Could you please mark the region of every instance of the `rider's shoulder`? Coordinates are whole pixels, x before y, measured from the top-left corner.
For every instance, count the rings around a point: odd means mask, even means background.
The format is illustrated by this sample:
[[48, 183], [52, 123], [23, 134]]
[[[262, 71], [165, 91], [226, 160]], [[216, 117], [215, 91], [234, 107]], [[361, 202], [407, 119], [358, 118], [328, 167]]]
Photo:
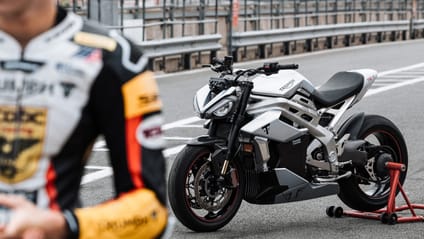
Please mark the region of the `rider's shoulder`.
[[76, 44], [92, 48], [96, 48], [104, 50], [109, 52], [113, 52], [117, 50], [118, 44], [117, 40], [110, 36], [110, 31], [103, 26], [95, 22], [91, 21], [85, 21], [81, 29], [74, 35], [73, 40]]
[[74, 38], [74, 42], [79, 45], [101, 49], [103, 50], [103, 58], [104, 64], [116, 69], [121, 68], [119, 71], [129, 71], [135, 73], [140, 72], [145, 69], [148, 60], [147, 58], [138, 47], [131, 42], [118, 31], [112, 29], [108, 29], [98, 23], [91, 21], [85, 21], [83, 26], [80, 31], [75, 34]]

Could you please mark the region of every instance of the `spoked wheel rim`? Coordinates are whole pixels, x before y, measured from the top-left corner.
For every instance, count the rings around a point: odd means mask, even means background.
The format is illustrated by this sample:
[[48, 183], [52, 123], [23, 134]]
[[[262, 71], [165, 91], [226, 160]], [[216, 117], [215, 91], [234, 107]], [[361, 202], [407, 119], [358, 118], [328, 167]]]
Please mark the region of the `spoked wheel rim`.
[[380, 162], [385, 155], [390, 155], [390, 161], [402, 163], [403, 161], [401, 148], [396, 138], [389, 132], [382, 130], [375, 131], [370, 131], [362, 138], [367, 142], [372, 145], [378, 146], [382, 146], [378, 153], [376, 155], [369, 158], [365, 168], [369, 175], [368, 180], [359, 180], [358, 187], [362, 193], [366, 195], [369, 199], [380, 199], [384, 198], [388, 196], [390, 191], [390, 177], [388, 171], [384, 167], [385, 173], [380, 173], [385, 162]]
[[[187, 206], [191, 214], [201, 221], [209, 223], [214, 222], [218, 222], [222, 220], [226, 220], [227, 218], [232, 212], [231, 208], [236, 206], [236, 198], [239, 188], [230, 188], [224, 187], [216, 182], [216, 177], [213, 175], [211, 167], [210, 152], [205, 151], [198, 155], [196, 159], [192, 162], [186, 175], [185, 188], [185, 197]], [[233, 169], [238, 180], [239, 176], [237, 171]]]

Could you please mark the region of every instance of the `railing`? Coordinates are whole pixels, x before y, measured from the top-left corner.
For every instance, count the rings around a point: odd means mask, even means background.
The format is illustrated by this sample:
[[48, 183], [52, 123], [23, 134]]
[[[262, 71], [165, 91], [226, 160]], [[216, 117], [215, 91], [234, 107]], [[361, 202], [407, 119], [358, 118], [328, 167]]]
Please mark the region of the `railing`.
[[[192, 67], [193, 57], [196, 64], [201, 64], [202, 59], [210, 58], [217, 55], [230, 54], [237, 56], [240, 48], [258, 46], [256, 57], [266, 57], [266, 51], [273, 43], [283, 43], [283, 54], [290, 54], [290, 42], [299, 41], [304, 41], [306, 51], [312, 50], [312, 40], [324, 37], [325, 47], [331, 48], [334, 36], [343, 36], [346, 47], [351, 43], [349, 38], [355, 34], [361, 34], [361, 43], [366, 43], [372, 32], [379, 42], [385, 37], [385, 32], [389, 32], [391, 40], [401, 33], [401, 39], [412, 38], [419, 36], [424, 24], [420, 19], [424, 19], [424, 0], [130, 0], [57, 0], [79, 14], [99, 21], [128, 35], [151, 56], [151, 63], [163, 69], [168, 59], [180, 58], [178, 67], [188, 69]], [[203, 52], [207, 52], [208, 56], [204, 56]], [[237, 8], [232, 7], [237, 3]]]
[[[239, 48], [250, 46], [259, 46], [259, 58], [265, 58], [265, 47], [267, 44], [280, 43], [284, 43], [284, 52], [286, 55], [290, 54], [289, 43], [294, 41], [305, 40], [305, 50], [309, 52], [312, 51], [312, 39], [326, 38], [326, 48], [332, 48], [333, 37], [339, 36], [343, 36], [345, 46], [349, 46], [351, 42], [350, 39], [352, 35], [358, 34], [362, 34], [361, 39], [362, 44], [367, 43], [367, 38], [366, 34], [371, 33], [376, 33], [378, 43], [382, 41], [382, 33], [389, 32], [392, 34], [391, 39], [395, 40], [393, 35], [397, 32], [402, 32], [402, 39], [406, 40], [406, 33], [410, 28], [410, 21], [403, 21], [372, 22], [362, 23], [347, 23], [331, 25], [310, 26], [295, 28], [275, 30], [251, 31], [233, 33], [232, 37], [233, 55], [236, 60], [238, 55], [237, 52]], [[422, 21], [417, 21], [414, 25], [414, 29], [422, 29], [424, 25]]]
[[[209, 51], [210, 60], [211, 62], [212, 58], [217, 56], [217, 51], [221, 49], [222, 45], [218, 41], [223, 37], [219, 34], [213, 34], [215, 35], [192, 36], [185, 37], [173, 39], [169, 39], [152, 41], [146, 41], [141, 43], [140, 46], [143, 50], [146, 55], [151, 59], [149, 64], [152, 69], [155, 58], [168, 56], [173, 55], [181, 55], [181, 59], [180, 65], [185, 69], [192, 69], [191, 58], [192, 54], [196, 52], [200, 54], [200, 53], [205, 51]], [[165, 64], [166, 61], [162, 61], [162, 64]], [[160, 66], [165, 69], [165, 65]]]

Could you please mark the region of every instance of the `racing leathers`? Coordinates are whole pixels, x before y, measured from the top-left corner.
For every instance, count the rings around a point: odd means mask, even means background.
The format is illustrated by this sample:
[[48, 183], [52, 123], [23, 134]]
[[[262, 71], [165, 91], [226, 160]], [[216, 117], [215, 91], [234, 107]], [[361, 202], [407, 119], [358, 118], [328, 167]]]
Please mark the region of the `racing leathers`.
[[[162, 153], [164, 142], [161, 132], [161, 103], [158, 97], [158, 89], [152, 72], [146, 70], [147, 58], [128, 41], [115, 31], [107, 31], [92, 23], [86, 22], [79, 16], [59, 8], [55, 26], [33, 39], [23, 48], [8, 34], [0, 30], [0, 193], [17, 194], [23, 195], [39, 207], [63, 212], [71, 237], [84, 239], [97, 238], [157, 238], [166, 227], [167, 211], [165, 204], [165, 165]], [[109, 149], [110, 164], [113, 170], [116, 197], [110, 201], [91, 207], [80, 208], [78, 195], [85, 166], [93, 145], [99, 135], [103, 137]]]

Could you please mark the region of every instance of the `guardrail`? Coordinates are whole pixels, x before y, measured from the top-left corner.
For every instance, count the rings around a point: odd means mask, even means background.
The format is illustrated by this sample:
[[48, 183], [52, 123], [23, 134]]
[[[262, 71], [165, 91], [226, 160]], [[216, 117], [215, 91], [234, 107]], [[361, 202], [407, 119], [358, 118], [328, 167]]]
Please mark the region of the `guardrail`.
[[[259, 58], [265, 58], [265, 49], [267, 44], [280, 43], [284, 43], [284, 54], [290, 54], [289, 43], [295, 41], [302, 40], [306, 40], [305, 45], [305, 51], [312, 51], [312, 39], [326, 38], [326, 48], [332, 48], [332, 37], [340, 36], [344, 36], [344, 42], [345, 46], [350, 46], [350, 39], [352, 35], [361, 34], [361, 41], [364, 45], [367, 41], [367, 33], [377, 33], [376, 39], [377, 43], [382, 41], [382, 32], [391, 32], [390, 40], [395, 40], [396, 32], [402, 32], [402, 39], [406, 40], [407, 36], [406, 33], [411, 30], [410, 21], [406, 20], [400, 21], [371, 22], [357, 23], [350, 23], [327, 25], [309, 26], [303, 27], [274, 30], [250, 31], [246, 32], [234, 32], [232, 35], [232, 52], [236, 61], [238, 48], [250, 46], [259, 46]], [[424, 29], [424, 21], [420, 20], [415, 22], [411, 29]]]
[[424, 29], [424, 19], [420, 19], [418, 20], [414, 20], [413, 23], [413, 30], [420, 30]]
[[[194, 53], [199, 53], [207, 51], [210, 52], [210, 59], [217, 56], [217, 51], [223, 47], [219, 42], [222, 37], [220, 34], [214, 34], [210, 35], [190, 36], [185, 37], [181, 37], [173, 39], [156, 40], [140, 42], [139, 46], [143, 49], [144, 54], [148, 56], [150, 60], [149, 64], [152, 69], [155, 58], [168, 56], [175, 55], [182, 55], [181, 60], [181, 64], [184, 69], [191, 69], [191, 55]], [[162, 64], [166, 64], [164, 60]]]
[[[385, 32], [390, 32], [390, 38], [393, 42], [396, 38], [396, 33], [401, 31], [403, 40], [407, 40], [407, 32], [410, 32], [411, 38], [415, 38], [415, 31], [424, 29], [424, 20], [414, 20], [412, 26], [410, 21], [405, 20], [401, 21], [372, 22], [362, 23], [354, 23], [312, 26], [274, 30], [251, 31], [245, 32], [234, 32], [232, 36], [233, 55], [236, 62], [239, 48], [250, 46], [258, 46], [260, 58], [266, 58], [265, 54], [266, 45], [277, 43], [283, 43], [284, 51], [285, 54], [290, 54], [290, 42], [305, 40], [305, 51], [312, 51], [312, 39], [326, 38], [326, 48], [332, 48], [333, 41], [333, 37], [340, 36], [344, 36], [344, 46], [350, 46], [352, 35], [361, 34], [361, 44], [367, 43], [367, 34], [372, 33], [376, 33], [376, 41], [381, 43], [383, 39], [382, 34]], [[181, 55], [180, 64], [183, 69], [191, 69], [192, 65], [191, 61], [193, 53], [209, 52], [210, 60], [218, 55], [216, 53], [224, 47], [219, 43], [222, 38], [221, 34], [213, 34], [211, 35], [189, 36], [171, 39], [144, 41], [138, 44], [149, 58], [149, 65], [153, 69], [154, 60], [158, 58], [175, 55]], [[166, 61], [163, 59], [161, 68], [165, 68]], [[424, 32], [422, 34], [424, 38]]]
[[[330, 0], [286, 0], [282, 1], [264, 0], [197, 0], [193, 1], [137, 0], [57, 0], [72, 10], [90, 19], [98, 21], [115, 29], [119, 29], [125, 34], [136, 37], [135, 44], [140, 45], [150, 56], [150, 65], [156, 69], [170, 72], [194, 67], [217, 55], [234, 53], [236, 62], [238, 57], [246, 59], [264, 58], [271, 55], [289, 54], [326, 48], [332, 48], [364, 43], [420, 37], [424, 38], [423, 23], [410, 20], [413, 19], [424, 19], [424, 0], [372, 0], [348, 0], [344, 1]], [[232, 32], [233, 28], [242, 32]], [[239, 55], [242, 46], [245, 50]], [[211, 37], [206, 34], [213, 34], [216, 38]], [[392, 29], [383, 29], [387, 26]], [[356, 36], [358, 30], [360, 35]]]

